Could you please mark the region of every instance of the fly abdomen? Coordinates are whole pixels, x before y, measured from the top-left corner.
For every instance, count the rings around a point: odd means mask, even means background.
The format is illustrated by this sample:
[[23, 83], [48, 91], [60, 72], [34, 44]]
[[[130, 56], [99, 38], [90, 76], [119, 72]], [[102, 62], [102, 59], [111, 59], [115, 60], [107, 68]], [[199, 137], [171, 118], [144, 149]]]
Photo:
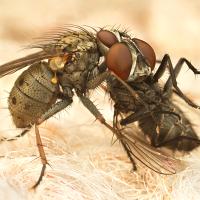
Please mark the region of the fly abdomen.
[[28, 126], [31, 124], [36, 122], [39, 117], [43, 114], [56, 102], [57, 96], [59, 89], [58, 85], [51, 82], [54, 75], [50, 70], [46, 62], [39, 62], [31, 66], [19, 76], [15, 83], [14, 87], [12, 89], [8, 99], [9, 109], [13, 119], [15, 125], [19, 128], [23, 128]]
[[177, 115], [171, 114], [162, 114], [158, 113], [153, 114], [154, 119], [150, 115], [140, 120], [139, 121], [139, 126], [145, 135], [149, 137], [150, 140], [152, 145], [156, 147], [167, 147], [173, 150], [186, 151], [190, 151], [199, 146], [199, 143], [197, 143], [198, 138], [197, 134], [193, 128], [191, 123], [187, 118], [183, 112], [177, 106], [172, 104], [176, 113], [180, 116], [180, 120]]

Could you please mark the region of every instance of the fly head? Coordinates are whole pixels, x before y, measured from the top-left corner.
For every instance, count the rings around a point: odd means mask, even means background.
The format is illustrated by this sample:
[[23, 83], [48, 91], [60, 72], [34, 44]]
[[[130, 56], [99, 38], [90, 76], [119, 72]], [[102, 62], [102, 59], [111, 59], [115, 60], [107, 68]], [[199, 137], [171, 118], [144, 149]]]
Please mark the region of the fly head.
[[135, 38], [131, 38], [128, 34], [115, 29], [111, 30], [106, 30], [102, 29], [97, 32], [97, 42], [100, 53], [105, 59], [105, 63], [108, 69], [113, 72], [123, 80], [136, 81], [140, 81], [149, 76], [154, 68], [155, 67], [156, 59], [155, 53], [153, 49], [149, 44], [142, 40]]

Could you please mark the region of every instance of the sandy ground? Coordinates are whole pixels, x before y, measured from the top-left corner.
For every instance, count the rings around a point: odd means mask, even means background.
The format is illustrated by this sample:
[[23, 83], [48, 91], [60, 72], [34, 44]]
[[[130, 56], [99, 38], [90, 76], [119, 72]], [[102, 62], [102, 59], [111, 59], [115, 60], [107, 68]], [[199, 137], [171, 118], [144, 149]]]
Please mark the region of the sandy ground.
[[[38, 155], [33, 131], [23, 138], [11, 143], [7, 142], [0, 144], [0, 156], [7, 156], [0, 159], [0, 199], [92, 199], [117, 199], [198, 199], [200, 191], [200, 171], [199, 149], [183, 159], [190, 161], [190, 167], [179, 175], [171, 177], [162, 177], [144, 169], [140, 169], [138, 173], [130, 173], [131, 166], [118, 143], [111, 147], [112, 134], [98, 123], [81, 104], [76, 97], [71, 108], [64, 111], [41, 126], [40, 130], [49, 162], [51, 166], [47, 168], [47, 172], [42, 183], [35, 192], [29, 190], [37, 178], [41, 167]], [[196, 66], [200, 66], [200, 59], [199, 55], [200, 49], [200, 1], [174, 0], [167, 1], [129, 0], [100, 0], [95, 1], [89, 0], [76, 0], [72, 1], [66, 0], [61, 1], [57, 0], [32, 0], [28, 1], [24, 0], [15, 1], [0, 0], [0, 64], [27, 54], [27, 52], [20, 50], [35, 37], [41, 35], [50, 28], [67, 23], [81, 25], [85, 24], [94, 26], [117, 25], [128, 28], [134, 36], [149, 42], [155, 50], [158, 60], [167, 52], [175, 64], [180, 57], [187, 57]], [[7, 107], [7, 98], [14, 81], [20, 72], [0, 79], [0, 135], [4, 137], [17, 135], [21, 131], [16, 129], [11, 120]], [[200, 80], [198, 76], [194, 76], [185, 66], [178, 79], [178, 83], [185, 93], [197, 102], [200, 102], [200, 94], [199, 90]], [[112, 105], [108, 104], [108, 99], [103, 92], [98, 90], [94, 92], [93, 97], [97, 102], [107, 120], [111, 123], [112, 117]], [[187, 110], [187, 105], [184, 105], [185, 110], [192, 120], [198, 132], [199, 113], [192, 109]]]

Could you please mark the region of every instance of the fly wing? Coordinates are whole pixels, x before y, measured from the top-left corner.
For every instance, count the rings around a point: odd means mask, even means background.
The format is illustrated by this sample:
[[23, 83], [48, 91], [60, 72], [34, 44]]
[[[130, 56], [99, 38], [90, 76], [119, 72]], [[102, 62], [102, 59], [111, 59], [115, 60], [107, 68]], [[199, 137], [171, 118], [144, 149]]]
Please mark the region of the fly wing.
[[55, 56], [55, 54], [48, 53], [44, 51], [40, 51], [40, 52], [35, 53], [13, 61], [7, 63], [2, 65], [0, 65], [0, 78], [8, 74], [14, 73], [14, 72], [23, 68], [36, 62], [38, 62], [44, 59], [47, 59]]
[[183, 161], [171, 157], [165, 153], [151, 146], [137, 137], [133, 132], [133, 129], [129, 127], [130, 128], [126, 127], [120, 131], [122, 135], [119, 139], [122, 144], [127, 152], [127, 154], [131, 157], [130, 160], [132, 160], [135, 158], [149, 168], [154, 171], [160, 174], [169, 175], [175, 174], [180, 171], [181, 171], [186, 168], [186, 163]]

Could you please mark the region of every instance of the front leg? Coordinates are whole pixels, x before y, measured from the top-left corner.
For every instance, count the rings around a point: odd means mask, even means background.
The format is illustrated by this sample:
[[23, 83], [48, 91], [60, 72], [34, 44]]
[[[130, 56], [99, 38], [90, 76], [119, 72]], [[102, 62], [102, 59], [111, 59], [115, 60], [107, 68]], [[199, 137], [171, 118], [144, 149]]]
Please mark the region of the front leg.
[[130, 153], [130, 149], [128, 147], [124, 142], [122, 138], [123, 137], [119, 130], [115, 128], [114, 128], [108, 124], [103, 116], [97, 108], [90, 99], [84, 96], [79, 96], [79, 97], [83, 104], [95, 117], [97, 119], [103, 124], [110, 130], [114, 133], [121, 143], [127, 154], [129, 159], [130, 159], [131, 162], [133, 167], [133, 170], [137, 170], [135, 162]]
[[103, 116], [91, 100], [85, 96], [81, 96], [81, 94], [79, 97], [84, 106], [94, 115], [97, 120], [98, 120], [113, 132], [114, 130], [114, 128], [108, 124]]

